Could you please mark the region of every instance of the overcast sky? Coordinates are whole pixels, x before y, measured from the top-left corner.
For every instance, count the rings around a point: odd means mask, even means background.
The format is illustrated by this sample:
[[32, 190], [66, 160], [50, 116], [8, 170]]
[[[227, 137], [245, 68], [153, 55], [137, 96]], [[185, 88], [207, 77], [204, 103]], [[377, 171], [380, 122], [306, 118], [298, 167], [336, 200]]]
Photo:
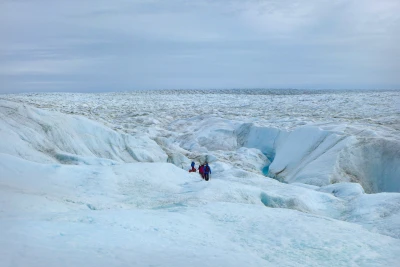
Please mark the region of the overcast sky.
[[11, 92], [65, 91], [84, 92], [123, 91], [139, 89], [246, 88], [267, 88], [400, 89], [400, 0], [196, 0], [115, 0], [111, 1], [63, 0], [0, 0], [0, 93]]

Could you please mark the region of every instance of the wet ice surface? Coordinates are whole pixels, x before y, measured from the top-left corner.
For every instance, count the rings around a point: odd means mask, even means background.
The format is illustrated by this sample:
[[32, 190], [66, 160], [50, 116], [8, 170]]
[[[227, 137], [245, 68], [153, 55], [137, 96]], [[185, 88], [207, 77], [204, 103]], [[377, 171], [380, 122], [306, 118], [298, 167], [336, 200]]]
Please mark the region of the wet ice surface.
[[[400, 92], [304, 92], [300, 95], [295, 91], [227, 91], [173, 91], [91, 94], [25, 94], [0, 96], [0, 233], [1, 257], [5, 266], [83, 265], [90, 266], [189, 266], [396, 266], [400, 249], [400, 140]], [[187, 173], [192, 159], [197, 164], [208, 160], [212, 168], [211, 182], [203, 182], [197, 173]]]

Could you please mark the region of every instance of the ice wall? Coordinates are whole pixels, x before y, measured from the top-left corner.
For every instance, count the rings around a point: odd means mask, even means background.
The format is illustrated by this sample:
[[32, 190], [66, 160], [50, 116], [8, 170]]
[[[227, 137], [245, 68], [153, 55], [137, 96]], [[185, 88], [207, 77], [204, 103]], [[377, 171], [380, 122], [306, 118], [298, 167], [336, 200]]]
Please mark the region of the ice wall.
[[361, 184], [367, 193], [384, 192], [400, 192], [400, 144], [397, 140], [375, 137], [363, 137], [351, 136], [339, 132], [322, 130], [317, 127], [301, 127], [291, 131], [280, 130], [275, 128], [258, 127], [252, 124], [242, 124], [237, 131], [239, 144], [248, 147], [257, 148], [274, 159], [269, 167], [268, 176], [290, 183], [297, 182], [320, 186], [338, 182], [356, 182]]
[[372, 138], [361, 138], [354, 143], [344, 148], [339, 154], [336, 169], [339, 176], [347, 177], [353, 181], [361, 184], [367, 192], [400, 192], [400, 143], [397, 141], [388, 139]]

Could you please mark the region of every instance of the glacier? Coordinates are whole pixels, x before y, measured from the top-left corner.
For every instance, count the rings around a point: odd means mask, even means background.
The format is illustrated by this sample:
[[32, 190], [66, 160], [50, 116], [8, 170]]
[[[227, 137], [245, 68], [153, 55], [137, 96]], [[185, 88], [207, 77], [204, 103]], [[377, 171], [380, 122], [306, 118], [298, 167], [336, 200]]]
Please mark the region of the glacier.
[[[1, 257], [5, 266], [69, 266], [73, 265], [98, 266], [154, 266], [396, 266], [400, 249], [400, 187], [399, 92], [328, 92], [313, 94], [290, 94], [231, 91], [153, 91], [147, 92], [96, 94], [22, 94], [0, 95], [0, 205]], [[208, 160], [212, 168], [211, 180], [205, 183], [197, 173], [188, 173], [191, 160], [198, 164]]]

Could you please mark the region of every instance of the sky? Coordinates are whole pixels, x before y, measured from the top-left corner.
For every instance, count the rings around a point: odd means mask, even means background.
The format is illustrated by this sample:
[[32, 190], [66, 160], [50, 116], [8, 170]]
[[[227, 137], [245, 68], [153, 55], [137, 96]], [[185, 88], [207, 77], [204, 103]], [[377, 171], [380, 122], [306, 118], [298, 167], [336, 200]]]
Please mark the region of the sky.
[[131, 0], [97, 1], [79, 0], [0, 0], [0, 93], [39, 92], [96, 92], [162, 89], [276, 88], [327, 89], [400, 89], [400, 0], [213, 0]]

